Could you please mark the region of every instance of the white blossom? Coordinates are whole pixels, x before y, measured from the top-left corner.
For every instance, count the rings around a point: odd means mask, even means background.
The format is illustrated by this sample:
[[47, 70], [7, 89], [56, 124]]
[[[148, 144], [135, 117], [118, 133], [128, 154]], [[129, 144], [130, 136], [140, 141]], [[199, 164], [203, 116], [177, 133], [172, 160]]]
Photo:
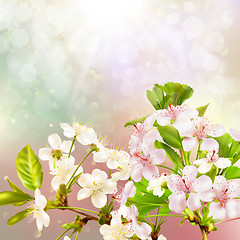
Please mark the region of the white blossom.
[[99, 142], [97, 136], [96, 132], [91, 128], [89, 128], [85, 125], [81, 124], [77, 122], [74, 122], [72, 126], [70, 124], [66, 123], [60, 123], [60, 127], [64, 130], [63, 135], [69, 138], [74, 138], [72, 137], [76, 136], [76, 139], [83, 145], [87, 145], [94, 144], [98, 145]]
[[94, 206], [98, 208], [101, 208], [105, 206], [107, 202], [107, 198], [106, 194], [112, 194], [117, 188], [117, 183], [110, 179], [107, 179], [108, 176], [107, 176], [106, 172], [102, 171], [98, 169], [94, 169], [91, 174], [87, 173], [81, 175], [78, 181], [79, 185], [83, 188], [78, 192], [77, 196], [78, 200], [81, 200], [91, 196], [91, 200]]
[[[54, 177], [51, 182], [52, 189], [53, 188], [56, 192], [58, 189], [60, 184], [67, 184], [67, 183], [76, 169], [78, 165], [74, 165], [75, 161], [75, 160], [71, 155], [69, 159], [66, 155], [65, 157], [62, 158], [62, 160], [56, 162], [56, 167], [49, 173], [55, 176]], [[84, 170], [82, 168], [81, 165], [75, 174], [75, 176], [79, 174]]]
[[147, 191], [153, 191], [153, 194], [160, 197], [164, 194], [165, 190], [167, 187], [167, 182], [169, 178], [169, 175], [165, 173], [164, 172], [161, 176], [154, 179], [150, 181], [149, 180], [149, 184], [147, 188]]
[[[50, 147], [45, 148], [41, 148], [39, 151], [39, 158], [44, 161], [49, 161], [49, 165], [50, 169], [54, 168], [56, 161], [56, 160], [60, 160], [63, 157], [61, 156], [67, 155], [69, 154], [72, 143], [72, 141], [62, 141], [58, 134], [53, 134], [48, 137], [48, 142], [50, 146]], [[71, 152], [74, 151], [75, 146], [73, 145]]]
[[35, 193], [35, 200], [30, 203], [29, 211], [31, 212], [33, 219], [36, 219], [36, 223], [38, 230], [38, 231], [42, 231], [43, 227], [43, 225], [46, 227], [48, 227], [50, 222], [50, 218], [48, 214], [44, 211], [44, 209], [46, 206], [47, 202], [46, 198], [42, 195], [39, 189], [36, 189], [34, 195]]

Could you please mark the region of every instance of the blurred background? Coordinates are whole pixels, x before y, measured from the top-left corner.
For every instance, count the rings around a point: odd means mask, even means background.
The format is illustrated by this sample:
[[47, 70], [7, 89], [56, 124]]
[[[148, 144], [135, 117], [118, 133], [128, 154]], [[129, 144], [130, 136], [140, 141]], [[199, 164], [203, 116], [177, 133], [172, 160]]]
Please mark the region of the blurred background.
[[[240, 1], [234, 0], [76, 0], [0, 0], [0, 149], [1, 153], [0, 164], [0, 191], [9, 190], [9, 186], [4, 179], [6, 175], [19, 186], [22, 186], [17, 177], [15, 162], [17, 154], [25, 145], [30, 144], [35, 152], [46, 145], [47, 137], [54, 132], [63, 137], [59, 122], [72, 123], [73, 119], [77, 119], [95, 128], [103, 136], [107, 136], [112, 145], [126, 150], [132, 129], [124, 129], [124, 122], [144, 116], [152, 112], [153, 108], [147, 100], [145, 93], [147, 89], [151, 89], [155, 83], [163, 84], [169, 81], [179, 82], [189, 84], [195, 91], [193, 98], [188, 104], [193, 108], [210, 103], [207, 115], [216, 123], [222, 123], [227, 129], [232, 128], [240, 129], [240, 73], [239, 68], [240, 44]], [[0, 225], [1, 239], [11, 240], [16, 238], [28, 240], [40, 237], [34, 222], [28, 224], [26, 219], [12, 227], [7, 227], [6, 221], [19, 210], [11, 206], [0, 208]], [[178, 228], [179, 219], [170, 219], [162, 228], [162, 232], [169, 240], [182, 239], [201, 239], [200, 230], [187, 223]], [[74, 220], [74, 215], [65, 211], [59, 212], [52, 210], [50, 228], [44, 228], [40, 239], [55, 239], [62, 232], [61, 225]], [[209, 239], [225, 240], [228, 236], [231, 240], [238, 240], [240, 234], [239, 221], [219, 224], [219, 232], [209, 234]], [[80, 236], [81, 239], [98, 240], [102, 239], [97, 224], [91, 223], [85, 227]], [[48, 165], [42, 163], [45, 172], [42, 193], [49, 198], [53, 198], [54, 194], [50, 188], [51, 177], [48, 173]], [[85, 147], [79, 149], [74, 155], [78, 162], [86, 151]], [[72, 198], [71, 201], [78, 206], [85, 206], [90, 201], [78, 202]], [[92, 166], [91, 159], [83, 166], [91, 172]]]

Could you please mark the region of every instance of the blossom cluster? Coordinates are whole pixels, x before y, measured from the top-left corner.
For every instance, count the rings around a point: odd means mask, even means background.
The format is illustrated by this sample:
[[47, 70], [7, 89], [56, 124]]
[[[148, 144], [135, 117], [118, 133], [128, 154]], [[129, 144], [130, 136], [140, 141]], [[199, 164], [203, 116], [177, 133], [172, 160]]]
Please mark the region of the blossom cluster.
[[[161, 226], [166, 221], [166, 217], [182, 217], [181, 223], [186, 220], [193, 225], [199, 225], [204, 240], [208, 233], [218, 230], [214, 224], [227, 218], [232, 219], [240, 218], [240, 169], [237, 165], [240, 155], [240, 133], [234, 129], [229, 129], [228, 133], [221, 124], [214, 124], [204, 115], [208, 105], [196, 109], [190, 108], [183, 102], [192, 96], [193, 91], [189, 86], [173, 83], [163, 85], [155, 85], [152, 92], [148, 90], [147, 96], [156, 110], [147, 116], [127, 123], [133, 130], [128, 146], [128, 151], [108, 147], [94, 129], [76, 121], [71, 125], [67, 123], [59, 123], [67, 140], [62, 140], [56, 132], [48, 137], [47, 146], [39, 150], [39, 160], [29, 145], [22, 149], [17, 158], [17, 173], [24, 187], [34, 192], [34, 197], [28, 194], [6, 178], [13, 191], [0, 192], [0, 205], [12, 204], [17, 207], [29, 203], [27, 208], [9, 219], [8, 225], [12, 225], [29, 216], [36, 220], [37, 227], [39, 231], [50, 225], [50, 217], [47, 212], [52, 209], [69, 210], [77, 214], [73, 223], [65, 223], [62, 228], [67, 229], [57, 239], [71, 231], [70, 236], [64, 236], [64, 240], [68, 240], [76, 233], [76, 239], [86, 224], [92, 220], [98, 222], [104, 240], [124, 240], [131, 239], [154, 240], [167, 240], [161, 233]], [[41, 161], [48, 162], [50, 175], [52, 176], [51, 187], [56, 194], [55, 199], [49, 200], [40, 192], [43, 176]], [[74, 151], [78, 144], [88, 147], [88, 154], [80, 161], [74, 157]], [[68, 198], [72, 191], [72, 187], [77, 189], [76, 198], [79, 204], [75, 207], [69, 205]], [[83, 163], [90, 158], [94, 161], [97, 167], [90, 172], [86, 171]], [[83, 208], [82, 199], [89, 199], [96, 210]]]

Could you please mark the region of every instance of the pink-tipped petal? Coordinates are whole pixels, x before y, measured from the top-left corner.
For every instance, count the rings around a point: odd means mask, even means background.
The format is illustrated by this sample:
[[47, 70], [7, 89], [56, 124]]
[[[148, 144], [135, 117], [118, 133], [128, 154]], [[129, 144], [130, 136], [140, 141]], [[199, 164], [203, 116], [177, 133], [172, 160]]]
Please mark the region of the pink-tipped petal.
[[215, 139], [209, 138], [205, 138], [207, 139], [204, 139], [201, 145], [201, 148], [202, 150], [211, 151], [215, 150], [217, 153], [219, 149], [219, 144]]
[[219, 124], [214, 124], [216, 125], [212, 125], [212, 128], [211, 131], [207, 134], [213, 137], [219, 137], [225, 134], [225, 130], [223, 126]]
[[209, 216], [213, 216], [213, 219], [221, 219], [221, 220], [225, 219], [226, 215], [226, 211], [224, 207], [220, 202], [216, 203], [217, 202], [213, 202], [210, 204], [209, 211]]
[[165, 116], [164, 114], [166, 110], [158, 110], [161, 111], [157, 113], [156, 116], [157, 123], [162, 126], [165, 126], [170, 123], [171, 117]]
[[202, 206], [201, 203], [199, 195], [196, 193], [190, 193], [189, 197], [187, 201], [187, 205], [188, 207], [191, 211], [195, 211], [196, 210]]
[[152, 151], [151, 150], [150, 157], [150, 162], [153, 164], [160, 164], [165, 161], [166, 157], [166, 153], [165, 150], [161, 149], [156, 149]]
[[212, 188], [212, 182], [211, 178], [205, 175], [203, 175], [196, 179], [196, 180], [194, 184], [194, 190], [199, 193], [202, 193], [208, 191]]
[[151, 233], [152, 229], [148, 224], [143, 222], [144, 223], [138, 224], [136, 225], [135, 230], [137, 235], [140, 239], [145, 240], [149, 238]]
[[180, 213], [186, 209], [186, 197], [184, 193], [180, 194], [173, 194], [169, 196], [169, 201], [170, 199], [169, 205], [169, 209], [177, 213]]
[[179, 117], [174, 121], [173, 125], [179, 132], [181, 136], [190, 137], [194, 136], [193, 135], [193, 132], [194, 126], [192, 122], [189, 118], [183, 117]]
[[196, 166], [192, 165], [190, 166], [185, 166], [182, 172], [183, 173], [182, 178], [184, 179], [185, 183], [188, 187], [191, 187], [192, 183], [196, 180], [197, 174], [197, 170]]
[[240, 200], [238, 199], [231, 199], [226, 203], [226, 207], [227, 215], [231, 218], [235, 218], [240, 217]]
[[228, 186], [227, 179], [226, 181], [225, 177], [221, 176], [217, 176], [216, 175], [215, 180], [213, 184], [214, 189], [218, 191], [217, 192], [225, 193], [226, 189], [227, 191]]
[[230, 128], [229, 131], [230, 136], [236, 141], [240, 141], [240, 132], [234, 129]]
[[158, 166], [156, 166], [152, 164], [148, 164], [144, 166], [142, 171], [144, 178], [145, 178], [149, 181], [153, 179], [154, 178], [159, 175], [159, 171], [157, 167]]
[[233, 182], [229, 182], [228, 187], [228, 191], [227, 191], [229, 199], [230, 198], [239, 198], [240, 196], [240, 186], [239, 182], [235, 182], [231, 181]]
[[187, 137], [183, 139], [182, 144], [185, 151], [190, 151], [196, 147], [198, 143], [198, 139], [195, 137]]
[[167, 183], [168, 187], [173, 193], [177, 193], [181, 192], [186, 191], [186, 188], [182, 180], [182, 177], [178, 175], [172, 174], [172, 176], [171, 174]]
[[131, 177], [134, 181], [139, 182], [142, 178], [143, 174], [142, 176], [143, 165], [138, 163], [132, 166]]

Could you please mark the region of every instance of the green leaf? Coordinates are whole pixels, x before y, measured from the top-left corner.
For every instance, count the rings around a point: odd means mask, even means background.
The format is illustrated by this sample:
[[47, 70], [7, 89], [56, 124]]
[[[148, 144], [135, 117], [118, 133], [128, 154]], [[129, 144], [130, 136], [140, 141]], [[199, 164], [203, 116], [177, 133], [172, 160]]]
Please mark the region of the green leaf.
[[190, 87], [188, 85], [177, 83], [171, 82], [169, 82], [165, 84], [163, 88], [167, 95], [169, 95], [172, 101], [172, 104], [176, 106], [176, 105], [180, 105], [186, 100], [190, 98], [193, 94], [194, 90]]
[[182, 145], [181, 140], [179, 133], [177, 129], [171, 125], [163, 126], [158, 125], [157, 128], [164, 141], [165, 142], [169, 145], [173, 147], [174, 148], [178, 149], [182, 149]]
[[208, 104], [197, 108], [195, 109], [199, 112], [198, 116], [200, 117], [203, 117], [210, 103], [208, 103]]
[[143, 195], [139, 192], [138, 191], [132, 199], [131, 198], [131, 203], [132, 203], [138, 208], [139, 214], [139, 215], [143, 216], [157, 208], [164, 205], [167, 205], [167, 203], [164, 198], [156, 196], [152, 195], [154, 194], [146, 193]]
[[164, 206], [162, 207], [161, 207], [158, 213], [159, 214], [169, 214], [171, 211], [168, 206]]
[[19, 153], [17, 157], [16, 163], [17, 167], [17, 173], [24, 187], [28, 189], [33, 191], [37, 189], [37, 188], [41, 188], [43, 176], [42, 167], [37, 157], [30, 146], [31, 145], [28, 145], [22, 149]]
[[225, 178], [228, 180], [232, 179], [236, 179], [240, 178], [240, 168], [239, 168], [236, 166], [232, 166], [228, 168], [225, 174]]
[[179, 167], [181, 168], [185, 167], [183, 165], [182, 159], [172, 148], [165, 144], [160, 142], [157, 139], [155, 142], [155, 147], [159, 149], [164, 149], [166, 152], [168, 158], [172, 161], [174, 165]]
[[16, 192], [10, 191], [3, 191], [5, 192], [0, 192], [0, 206], [13, 204], [16, 203], [20, 203], [25, 202], [25, 203], [30, 201], [34, 199], [29, 195], [25, 193]]
[[30, 214], [31, 214], [29, 211], [29, 209], [25, 209], [27, 210], [24, 210], [20, 212], [19, 212], [13, 216], [8, 220], [7, 225], [10, 226], [15, 224], [19, 222], [25, 218]]
[[220, 156], [224, 157], [228, 157], [229, 155], [229, 145], [232, 141], [233, 140], [229, 134], [230, 133], [225, 133], [223, 136], [214, 138], [219, 144], [219, 150]]
[[126, 123], [125, 123], [124, 127], [125, 127], [137, 124], [138, 123], [143, 123], [148, 116], [147, 116], [145, 117], [144, 117], [130, 121]]
[[10, 181], [8, 177], [5, 177], [5, 180], [7, 180], [9, 184], [12, 189], [13, 191], [14, 189], [14, 192], [26, 193], [18, 187], [11, 181]]

